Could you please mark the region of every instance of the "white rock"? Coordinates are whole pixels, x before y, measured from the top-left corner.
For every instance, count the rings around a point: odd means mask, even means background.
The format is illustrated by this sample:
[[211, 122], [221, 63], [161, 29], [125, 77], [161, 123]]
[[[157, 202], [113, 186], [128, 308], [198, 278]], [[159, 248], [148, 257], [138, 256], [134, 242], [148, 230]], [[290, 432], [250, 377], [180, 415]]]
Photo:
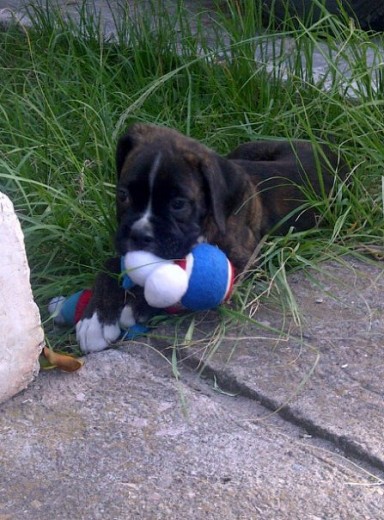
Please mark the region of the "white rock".
[[32, 381], [39, 371], [39, 355], [44, 344], [44, 335], [41, 323], [39, 311], [34, 301], [30, 284], [30, 272], [25, 250], [23, 233], [12, 203], [7, 196], [0, 192], [0, 402], [4, 401], [25, 388]]

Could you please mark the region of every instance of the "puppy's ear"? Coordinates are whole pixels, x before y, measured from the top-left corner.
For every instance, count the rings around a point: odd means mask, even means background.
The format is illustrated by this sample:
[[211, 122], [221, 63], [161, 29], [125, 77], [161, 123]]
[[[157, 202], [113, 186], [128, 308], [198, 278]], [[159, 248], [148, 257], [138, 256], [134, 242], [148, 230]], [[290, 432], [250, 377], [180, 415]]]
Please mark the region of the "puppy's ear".
[[148, 135], [152, 133], [155, 127], [145, 124], [135, 123], [128, 129], [127, 133], [120, 138], [117, 144], [116, 153], [115, 159], [116, 165], [117, 176], [119, 177], [125, 161], [127, 157], [135, 147], [145, 139]]
[[244, 179], [229, 161], [215, 154], [207, 154], [200, 160], [200, 169], [208, 187], [208, 201], [216, 224], [220, 232], [224, 234], [226, 230], [226, 223], [227, 219], [235, 209], [238, 204], [238, 201], [242, 199], [244, 188]]
[[116, 156], [115, 156], [117, 176], [119, 178], [123, 166], [127, 155], [131, 152], [135, 145], [134, 140], [131, 134], [127, 133], [118, 140], [116, 151]]
[[202, 174], [208, 190], [208, 202], [216, 224], [220, 232], [224, 234], [226, 230], [226, 223], [227, 213], [226, 209], [227, 191], [227, 187], [223, 176], [220, 169], [219, 162], [214, 155], [206, 155], [200, 162], [200, 170]]

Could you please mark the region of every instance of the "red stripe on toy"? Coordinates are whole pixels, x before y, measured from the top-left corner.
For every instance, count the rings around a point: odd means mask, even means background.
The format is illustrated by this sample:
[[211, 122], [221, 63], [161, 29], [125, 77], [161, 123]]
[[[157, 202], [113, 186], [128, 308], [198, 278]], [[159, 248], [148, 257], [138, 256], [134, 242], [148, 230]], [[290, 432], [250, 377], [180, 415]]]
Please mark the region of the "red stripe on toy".
[[90, 300], [92, 295], [92, 291], [88, 289], [85, 289], [80, 296], [76, 306], [74, 317], [75, 324], [82, 319], [83, 314]]
[[232, 293], [235, 277], [235, 271], [230, 261], [228, 259], [228, 270], [229, 268], [228, 284], [227, 289], [223, 301], [227, 301], [230, 297]]
[[180, 267], [184, 270], [186, 270], [187, 264], [187, 259], [185, 258], [181, 259], [174, 260], [174, 263]]
[[176, 304], [170, 307], [168, 307], [164, 310], [169, 314], [179, 314], [184, 311], [185, 311], [185, 308], [179, 303]]

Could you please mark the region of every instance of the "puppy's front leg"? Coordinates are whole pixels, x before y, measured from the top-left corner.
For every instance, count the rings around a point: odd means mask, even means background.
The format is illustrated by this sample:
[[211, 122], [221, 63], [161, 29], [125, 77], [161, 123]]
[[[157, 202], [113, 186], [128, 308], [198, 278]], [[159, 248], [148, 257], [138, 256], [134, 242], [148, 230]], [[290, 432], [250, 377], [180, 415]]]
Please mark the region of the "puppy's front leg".
[[83, 353], [97, 352], [106, 349], [119, 338], [122, 329], [126, 329], [138, 323], [145, 323], [155, 314], [160, 311], [149, 306], [144, 297], [143, 287], [136, 286], [128, 291], [122, 288], [120, 279], [121, 269], [121, 258], [113, 258], [106, 262], [105, 270], [97, 276], [93, 289], [91, 298], [85, 310], [82, 319], [76, 324], [76, 332], [77, 340]]
[[82, 319], [76, 324], [76, 334], [81, 350], [85, 353], [101, 351], [106, 348], [118, 338], [120, 334], [120, 328], [119, 321], [124, 307], [125, 291], [119, 284], [120, 262], [119, 257], [108, 260], [105, 266], [105, 270], [98, 275], [93, 288], [91, 300], [85, 310]]

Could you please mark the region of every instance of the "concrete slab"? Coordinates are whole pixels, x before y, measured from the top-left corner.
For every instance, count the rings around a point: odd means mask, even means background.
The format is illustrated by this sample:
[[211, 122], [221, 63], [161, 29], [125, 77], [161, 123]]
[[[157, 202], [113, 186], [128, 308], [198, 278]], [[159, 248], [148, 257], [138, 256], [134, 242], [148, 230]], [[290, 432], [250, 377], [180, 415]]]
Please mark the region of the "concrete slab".
[[[384, 300], [384, 275], [383, 264], [351, 259], [339, 259], [339, 261], [323, 264], [316, 270], [303, 271], [290, 277], [290, 285], [298, 305], [300, 325], [278, 308], [271, 308], [268, 303], [257, 310], [254, 320], [278, 332], [271, 332], [255, 324], [248, 324], [230, 329], [212, 358], [207, 358], [207, 340], [200, 345], [178, 350], [188, 363], [198, 366], [204, 361], [207, 373], [213, 374], [222, 387], [257, 400], [271, 410], [278, 410], [282, 416], [306, 429], [309, 433], [331, 441], [348, 453], [367, 461], [384, 471], [384, 443], [382, 429], [384, 421]], [[202, 321], [194, 338], [208, 338], [215, 326], [214, 322]]]
[[123, 519], [247, 520], [256, 518], [283, 520], [295, 518], [318, 519], [378, 519], [382, 513], [383, 494], [382, 479], [368, 467], [349, 460], [330, 444], [308, 436], [305, 431], [284, 421], [276, 414], [266, 415], [265, 409], [254, 400], [242, 396], [232, 397], [218, 393], [185, 369], [179, 382], [173, 377], [169, 363], [157, 353], [143, 344], [88, 356], [84, 368], [77, 373], [67, 374], [56, 372], [43, 373], [28, 389], [0, 407], [0, 460], [0, 518], [4, 520]]

